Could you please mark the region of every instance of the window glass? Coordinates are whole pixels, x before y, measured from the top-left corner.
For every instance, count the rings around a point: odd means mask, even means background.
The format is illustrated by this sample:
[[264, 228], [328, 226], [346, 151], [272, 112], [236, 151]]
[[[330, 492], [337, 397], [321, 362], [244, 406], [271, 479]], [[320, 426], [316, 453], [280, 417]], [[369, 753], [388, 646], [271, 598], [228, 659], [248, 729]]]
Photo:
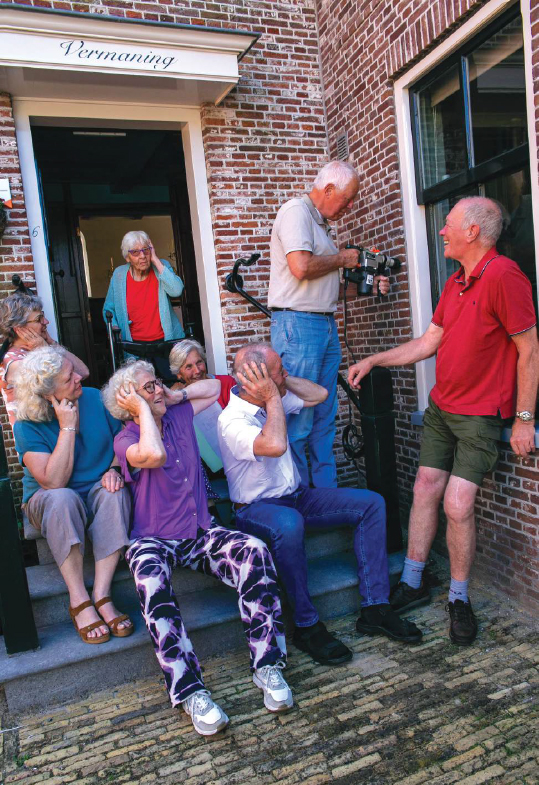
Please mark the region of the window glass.
[[419, 116], [420, 152], [422, 171], [423, 187], [428, 187], [464, 170], [466, 166], [466, 142], [462, 91], [460, 82], [458, 65], [453, 65], [448, 71], [424, 88], [419, 90], [416, 97]]
[[537, 279], [535, 259], [534, 232], [529, 167], [510, 174], [505, 174], [486, 183], [484, 189], [484, 195], [497, 200], [502, 206], [504, 213], [504, 228], [497, 244], [498, 251], [506, 255], [518, 263], [521, 268], [531, 281], [534, 295], [534, 302], [537, 308]]
[[526, 119], [526, 105], [522, 24], [520, 16], [504, 27], [475, 50], [468, 58], [469, 83], [474, 152], [474, 156], [476, 165], [527, 142]]

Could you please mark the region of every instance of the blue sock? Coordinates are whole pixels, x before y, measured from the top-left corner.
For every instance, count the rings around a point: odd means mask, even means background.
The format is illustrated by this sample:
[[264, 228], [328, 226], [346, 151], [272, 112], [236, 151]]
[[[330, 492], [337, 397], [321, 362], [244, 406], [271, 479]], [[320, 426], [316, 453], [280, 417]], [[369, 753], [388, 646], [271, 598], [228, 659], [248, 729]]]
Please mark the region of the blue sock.
[[464, 602], [468, 602], [468, 586], [469, 580], [461, 581], [451, 578], [449, 593], [449, 602], [453, 603], [457, 600], [460, 600]]
[[403, 570], [401, 578], [401, 582], [404, 582], [412, 588], [417, 589], [421, 586], [422, 574], [426, 564], [426, 562], [419, 562], [405, 557]]

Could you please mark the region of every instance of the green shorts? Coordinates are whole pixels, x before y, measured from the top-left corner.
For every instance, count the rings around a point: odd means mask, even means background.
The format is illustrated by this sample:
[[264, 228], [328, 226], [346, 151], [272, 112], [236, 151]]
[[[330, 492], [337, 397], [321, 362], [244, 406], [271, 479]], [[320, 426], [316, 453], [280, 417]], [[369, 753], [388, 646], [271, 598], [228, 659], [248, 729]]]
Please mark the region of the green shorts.
[[424, 414], [424, 429], [419, 461], [419, 465], [450, 472], [454, 476], [461, 477], [480, 486], [486, 474], [492, 471], [496, 466], [499, 456], [498, 446], [504, 421], [498, 416], [457, 415], [441, 410], [429, 397], [429, 404]]

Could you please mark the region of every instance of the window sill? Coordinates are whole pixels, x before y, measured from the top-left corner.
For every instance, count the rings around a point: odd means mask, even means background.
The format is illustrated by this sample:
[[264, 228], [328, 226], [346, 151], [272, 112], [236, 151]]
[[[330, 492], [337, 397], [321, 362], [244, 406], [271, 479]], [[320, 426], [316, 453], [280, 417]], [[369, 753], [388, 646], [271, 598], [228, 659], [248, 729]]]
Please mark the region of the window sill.
[[[411, 420], [412, 425], [420, 427], [424, 426], [423, 425], [423, 419], [424, 411], [417, 411], [412, 413]], [[511, 432], [511, 428], [503, 428], [502, 434], [501, 441], [508, 444], [510, 439]], [[535, 430], [535, 444], [536, 448], [539, 448], [539, 425], [536, 423]]]

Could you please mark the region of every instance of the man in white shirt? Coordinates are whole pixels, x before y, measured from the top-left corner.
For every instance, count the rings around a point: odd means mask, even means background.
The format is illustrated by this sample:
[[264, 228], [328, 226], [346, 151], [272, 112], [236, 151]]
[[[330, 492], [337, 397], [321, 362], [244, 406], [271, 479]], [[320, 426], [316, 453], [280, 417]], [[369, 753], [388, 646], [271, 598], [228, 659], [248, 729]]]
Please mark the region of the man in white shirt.
[[[272, 312], [271, 343], [292, 375], [316, 382], [328, 391], [327, 399], [315, 408], [306, 407], [288, 419], [288, 433], [293, 457], [299, 471], [302, 486], [308, 487], [310, 483], [306, 454], [307, 444], [309, 448], [312, 484], [316, 487], [337, 487], [337, 474], [333, 450], [337, 404], [337, 375], [341, 359], [341, 350], [334, 314], [337, 308], [340, 282], [340, 269], [356, 267], [358, 260], [358, 251], [354, 249], [338, 249], [332, 238], [328, 221], [337, 221], [350, 211], [359, 189], [359, 177], [352, 164], [342, 161], [332, 161], [320, 170], [309, 193], [289, 200], [279, 209], [272, 229], [270, 251], [270, 280], [268, 294], [268, 305]], [[375, 281], [384, 295], [389, 289], [389, 279], [377, 275]]]
[[261, 538], [268, 545], [293, 609], [296, 628], [293, 643], [322, 664], [341, 664], [351, 659], [352, 651], [329, 633], [319, 618], [308, 591], [304, 535], [305, 529], [351, 526], [354, 530], [354, 548], [358, 562], [358, 573], [363, 612], [356, 625], [357, 631], [368, 634], [383, 634], [396, 640], [411, 643], [419, 642], [423, 634], [414, 624], [399, 617], [389, 606], [389, 580], [386, 549], [385, 506], [382, 497], [372, 491], [347, 488], [306, 488], [301, 486], [299, 473], [293, 460], [287, 435], [286, 416], [320, 404], [327, 396], [327, 391], [315, 383], [288, 375], [278, 354], [268, 344], [254, 343], [241, 348], [236, 355], [233, 373], [239, 385], [232, 389], [229, 404], [220, 415], [218, 423], [219, 441], [231, 499], [235, 504], [237, 529]]

